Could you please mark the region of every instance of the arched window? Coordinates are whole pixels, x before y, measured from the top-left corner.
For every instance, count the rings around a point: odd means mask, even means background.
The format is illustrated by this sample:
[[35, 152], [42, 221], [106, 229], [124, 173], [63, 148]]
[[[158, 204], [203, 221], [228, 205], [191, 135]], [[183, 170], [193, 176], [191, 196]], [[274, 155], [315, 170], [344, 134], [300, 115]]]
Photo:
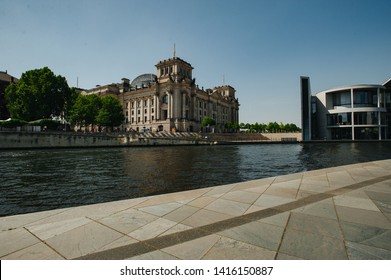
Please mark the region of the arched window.
[[164, 95], [162, 99], [162, 103], [164, 104], [168, 104], [168, 95]]

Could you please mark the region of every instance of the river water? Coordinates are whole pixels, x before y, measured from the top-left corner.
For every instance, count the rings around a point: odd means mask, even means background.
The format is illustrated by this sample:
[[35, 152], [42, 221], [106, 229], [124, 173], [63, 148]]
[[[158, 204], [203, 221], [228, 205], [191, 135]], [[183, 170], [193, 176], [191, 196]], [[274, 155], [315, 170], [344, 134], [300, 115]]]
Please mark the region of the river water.
[[4, 216], [53, 209], [166, 193], [226, 184], [340, 165], [391, 158], [391, 142], [362, 142], [356, 143], [261, 144], [216, 146], [185, 146], [78, 149], [0, 150], [0, 216]]

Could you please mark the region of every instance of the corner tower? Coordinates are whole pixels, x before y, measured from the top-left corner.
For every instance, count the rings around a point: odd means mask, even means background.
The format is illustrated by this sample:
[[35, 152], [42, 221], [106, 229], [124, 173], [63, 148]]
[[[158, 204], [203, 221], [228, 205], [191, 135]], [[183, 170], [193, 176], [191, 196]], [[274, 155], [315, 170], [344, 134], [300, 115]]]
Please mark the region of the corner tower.
[[161, 61], [156, 65], [157, 71], [157, 78], [160, 83], [167, 81], [171, 78], [174, 81], [180, 81], [184, 79], [192, 80], [192, 70], [194, 69], [191, 64], [183, 60], [178, 57], [174, 56], [174, 57], [167, 60]]

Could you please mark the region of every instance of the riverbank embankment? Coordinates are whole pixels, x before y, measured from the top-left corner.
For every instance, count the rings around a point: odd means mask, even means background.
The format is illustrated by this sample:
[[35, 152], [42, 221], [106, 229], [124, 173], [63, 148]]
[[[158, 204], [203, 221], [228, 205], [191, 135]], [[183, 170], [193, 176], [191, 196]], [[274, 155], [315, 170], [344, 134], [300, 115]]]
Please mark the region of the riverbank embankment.
[[253, 143], [277, 141], [278, 142], [296, 142], [301, 140], [300, 133], [292, 134], [274, 134], [271, 141], [270, 136], [261, 134], [244, 134], [240, 133], [222, 134], [212, 134], [214, 133], [204, 134], [183, 132], [135, 133], [86, 133], [64, 132], [8, 132], [4, 131], [0, 133], [0, 149], [21, 149], [44, 148], [60, 148], [115, 147], [150, 146], [185, 145], [206, 145], [236, 143]]
[[210, 141], [201, 139], [195, 135], [160, 135], [157, 137], [147, 137], [143, 134], [137, 135], [138, 134], [102, 133], [85, 133], [63, 132], [0, 132], [0, 149], [53, 148], [71, 148], [118, 147], [172, 145], [199, 145], [206, 144], [211, 145]]

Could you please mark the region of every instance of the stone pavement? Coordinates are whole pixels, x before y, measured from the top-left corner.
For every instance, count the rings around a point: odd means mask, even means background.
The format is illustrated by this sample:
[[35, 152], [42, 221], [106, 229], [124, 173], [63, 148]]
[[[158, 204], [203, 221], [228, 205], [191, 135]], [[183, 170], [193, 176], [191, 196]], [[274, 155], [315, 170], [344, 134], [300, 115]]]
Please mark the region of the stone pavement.
[[221, 259], [332, 259], [391, 259], [391, 159], [312, 171], [227, 185], [162, 195], [70, 208], [0, 218], [0, 259]]

